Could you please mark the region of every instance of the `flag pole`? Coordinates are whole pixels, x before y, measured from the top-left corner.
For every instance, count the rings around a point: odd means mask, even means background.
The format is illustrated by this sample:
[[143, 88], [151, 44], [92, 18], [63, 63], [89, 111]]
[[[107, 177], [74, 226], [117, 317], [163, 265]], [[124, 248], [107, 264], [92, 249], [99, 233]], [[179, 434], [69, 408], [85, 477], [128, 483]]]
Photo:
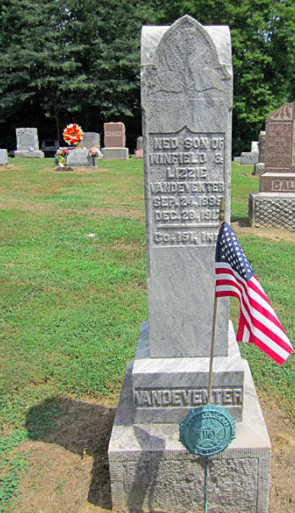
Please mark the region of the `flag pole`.
[[[214, 296], [214, 300], [213, 321], [212, 326], [211, 349], [210, 358], [209, 379], [208, 396], [207, 403], [210, 404], [211, 400], [212, 379], [213, 367], [214, 344], [215, 340], [215, 334], [216, 320], [217, 308], [216, 285], [216, 279], [215, 281], [215, 285], [214, 289], [215, 293]], [[222, 197], [220, 206], [219, 219], [220, 224], [219, 225], [219, 231], [224, 220], [224, 212], [225, 208], [224, 203], [224, 197]]]

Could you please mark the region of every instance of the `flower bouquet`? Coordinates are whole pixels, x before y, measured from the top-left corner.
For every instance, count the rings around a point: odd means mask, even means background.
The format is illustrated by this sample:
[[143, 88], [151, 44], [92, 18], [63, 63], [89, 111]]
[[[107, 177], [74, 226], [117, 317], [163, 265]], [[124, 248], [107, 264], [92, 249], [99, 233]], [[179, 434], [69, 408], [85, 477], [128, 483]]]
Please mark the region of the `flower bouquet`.
[[93, 160], [92, 161], [93, 166], [97, 165], [96, 164], [96, 160], [103, 157], [103, 155], [97, 147], [93, 147], [88, 150], [88, 157]]
[[66, 142], [71, 146], [77, 145], [78, 143], [82, 141], [84, 133], [83, 132], [80, 126], [76, 124], [70, 124], [64, 129], [63, 133], [63, 137], [65, 141]]
[[64, 148], [59, 148], [56, 153], [54, 159], [55, 157], [55, 163], [60, 166], [63, 167], [66, 162], [66, 158], [69, 153], [70, 153], [68, 148], [66, 147], [62, 147]]

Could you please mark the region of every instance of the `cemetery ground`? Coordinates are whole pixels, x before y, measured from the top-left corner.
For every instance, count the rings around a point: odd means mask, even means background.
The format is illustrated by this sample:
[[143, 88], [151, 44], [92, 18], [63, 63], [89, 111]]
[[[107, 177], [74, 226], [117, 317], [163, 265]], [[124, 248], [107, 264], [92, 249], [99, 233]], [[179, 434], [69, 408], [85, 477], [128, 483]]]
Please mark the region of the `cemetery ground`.
[[[143, 185], [143, 162], [139, 160], [100, 162], [100, 169], [56, 173], [53, 159], [9, 159], [9, 165], [0, 167], [1, 204], [0, 209], [1, 253], [0, 300], [1, 304], [0, 361], [0, 513], [85, 513], [109, 511], [111, 507], [108, 472], [107, 447], [127, 361], [134, 358], [141, 322], [147, 319], [145, 227]], [[294, 317], [295, 231], [251, 229], [247, 221], [249, 193], [258, 190], [258, 177], [251, 175], [252, 167], [232, 163], [232, 216], [233, 226], [244, 250], [293, 344], [295, 340], [295, 326]], [[242, 355], [249, 361], [272, 443], [272, 473], [270, 513], [294, 512], [295, 504], [295, 387], [294, 354], [281, 368], [253, 345], [240, 344]], [[234, 299], [231, 304], [231, 316], [237, 328], [239, 307]]]

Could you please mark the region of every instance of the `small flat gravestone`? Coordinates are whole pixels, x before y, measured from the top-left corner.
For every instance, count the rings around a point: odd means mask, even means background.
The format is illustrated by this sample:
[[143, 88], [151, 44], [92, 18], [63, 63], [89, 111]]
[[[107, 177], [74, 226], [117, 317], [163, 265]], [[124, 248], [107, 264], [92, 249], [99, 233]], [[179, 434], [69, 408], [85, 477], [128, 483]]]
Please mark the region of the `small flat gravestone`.
[[101, 150], [105, 159], [112, 160], [125, 160], [129, 158], [129, 150], [125, 146], [126, 142], [125, 125], [121, 122], [108, 123], [104, 123], [104, 148]]
[[67, 166], [74, 167], [88, 167], [93, 165], [91, 160], [88, 155], [88, 149], [75, 149], [71, 151], [67, 157], [67, 161], [66, 162]]
[[6, 149], [0, 149], [0, 165], [7, 165], [8, 163], [8, 154]]
[[249, 200], [249, 216], [252, 226], [261, 227], [275, 227], [295, 229], [295, 119], [295, 102], [282, 106], [266, 118], [265, 165], [265, 172], [259, 176], [259, 193], [251, 193]]
[[83, 137], [83, 141], [82, 139], [81, 145], [86, 148], [89, 149], [94, 147], [99, 149], [100, 151], [100, 137], [99, 133], [91, 132], [84, 132]]
[[31, 158], [44, 158], [44, 153], [39, 150], [39, 143], [38, 139], [37, 128], [17, 128], [16, 131], [17, 146], [17, 150], [13, 153], [16, 158], [22, 158], [26, 157]]

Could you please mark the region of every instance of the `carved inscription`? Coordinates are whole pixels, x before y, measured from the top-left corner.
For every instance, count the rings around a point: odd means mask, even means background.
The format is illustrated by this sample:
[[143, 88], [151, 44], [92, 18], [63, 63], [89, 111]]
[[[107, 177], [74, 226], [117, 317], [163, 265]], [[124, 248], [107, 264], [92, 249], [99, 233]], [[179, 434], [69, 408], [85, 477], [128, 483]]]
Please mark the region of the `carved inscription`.
[[176, 135], [151, 134], [150, 139], [149, 163], [150, 173], [149, 191], [151, 206], [152, 240], [155, 245], [207, 245], [216, 242], [219, 220], [219, 207], [224, 191], [224, 165], [225, 139], [223, 134], [200, 134], [192, 133], [186, 128]]
[[293, 180], [288, 179], [283, 180], [275, 179], [277, 180], [272, 180], [272, 191], [279, 192], [277, 191], [284, 192], [295, 192], [295, 182], [294, 178]]
[[291, 160], [293, 141], [293, 124], [289, 123], [277, 123], [269, 122], [267, 128], [267, 137], [266, 162], [266, 167], [288, 167], [292, 165]]
[[[173, 389], [157, 390], [153, 389], [143, 390], [138, 389], [134, 391], [134, 403], [136, 407], [148, 408], [149, 407], [193, 407], [200, 406], [207, 403], [208, 399], [208, 390], [203, 388], [199, 389]], [[240, 388], [218, 388], [212, 389], [211, 398], [211, 404], [227, 406], [227, 405], [236, 406], [242, 406], [243, 400], [243, 390]]]

